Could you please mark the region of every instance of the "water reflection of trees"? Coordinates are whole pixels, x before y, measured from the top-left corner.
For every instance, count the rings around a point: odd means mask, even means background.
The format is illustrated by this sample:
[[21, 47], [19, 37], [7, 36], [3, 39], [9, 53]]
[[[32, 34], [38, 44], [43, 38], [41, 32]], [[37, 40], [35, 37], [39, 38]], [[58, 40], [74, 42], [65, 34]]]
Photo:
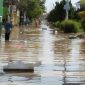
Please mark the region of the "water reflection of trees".
[[[80, 40], [58, 40], [60, 41], [56, 41], [55, 44], [55, 50], [54, 48], [55, 55], [56, 65], [63, 65], [62, 69], [63, 68], [64, 68], [63, 75], [64, 73], [63, 78], [64, 76], [63, 80], [65, 84], [66, 85], [66, 83], [68, 82], [68, 78], [70, 80], [72, 80], [71, 84], [73, 81], [75, 81], [70, 78], [69, 77], [67, 73], [69, 72], [67, 71], [71, 71], [72, 72], [77, 70], [78, 71], [83, 68], [80, 66], [80, 59], [84, 59], [85, 57], [84, 58], [85, 54], [85, 42], [83, 42]], [[75, 78], [77, 78], [76, 75]], [[75, 80], [78, 81], [80, 80]]]
[[55, 60], [57, 60], [56, 63], [57, 64], [63, 68], [62, 70], [63, 74], [63, 82], [66, 83], [66, 66], [68, 55], [67, 57], [68, 52], [67, 54], [68, 50], [67, 52], [68, 48], [68, 42], [69, 44], [68, 40], [64, 39], [62, 40], [56, 41], [55, 43], [55, 47], [54, 51], [56, 56], [55, 55]]
[[85, 54], [85, 42], [82, 42], [81, 45], [80, 54]]
[[62, 54], [64, 53], [65, 55], [68, 50], [68, 41], [64, 40], [60, 41], [62, 40], [58, 41], [56, 41], [55, 44], [55, 49], [54, 50], [55, 54], [59, 54], [57, 53]]

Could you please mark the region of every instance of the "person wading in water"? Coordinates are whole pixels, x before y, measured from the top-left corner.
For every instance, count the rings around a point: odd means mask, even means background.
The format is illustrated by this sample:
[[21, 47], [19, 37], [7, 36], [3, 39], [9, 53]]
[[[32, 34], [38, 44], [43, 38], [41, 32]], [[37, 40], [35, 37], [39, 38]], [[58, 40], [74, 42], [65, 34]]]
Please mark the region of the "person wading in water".
[[8, 21], [6, 21], [4, 26], [5, 28], [5, 41], [9, 41], [10, 34], [12, 27], [12, 23]]

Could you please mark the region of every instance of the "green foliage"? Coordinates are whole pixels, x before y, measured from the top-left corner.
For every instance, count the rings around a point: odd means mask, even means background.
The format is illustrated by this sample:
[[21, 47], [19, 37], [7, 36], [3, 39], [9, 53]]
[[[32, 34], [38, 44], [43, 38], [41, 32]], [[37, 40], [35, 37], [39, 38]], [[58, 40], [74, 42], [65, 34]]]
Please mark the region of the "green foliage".
[[[64, 20], [66, 16], [66, 12], [64, 8], [65, 3], [66, 5], [66, 0], [63, 0], [59, 3], [60, 2], [56, 2], [56, 5], [54, 9], [49, 13], [48, 18], [47, 16], [48, 21], [53, 22], [60, 21]], [[73, 6], [72, 5], [71, 1], [69, 2], [70, 6], [69, 15], [69, 19], [74, 19], [75, 17], [75, 11]]]
[[59, 28], [61, 28], [61, 23], [62, 22], [58, 21], [54, 23], [53, 26]]
[[80, 11], [78, 14], [81, 19], [81, 20], [85, 18], [85, 11]]
[[53, 22], [55, 22], [59, 20], [60, 21], [64, 20], [65, 18], [66, 13], [65, 12], [64, 8], [65, 0], [63, 0], [59, 3], [60, 2], [56, 2], [56, 5], [54, 9], [49, 13], [48, 18], [47, 16], [48, 21]]
[[76, 33], [82, 31], [81, 27], [81, 23], [78, 22], [73, 20], [65, 20], [61, 22], [61, 30], [65, 32], [66, 33]]
[[81, 20], [82, 26], [85, 33], [85, 18]]
[[48, 21], [51, 22], [56, 22], [57, 20], [56, 14], [56, 10], [54, 8], [49, 14], [47, 18]]
[[72, 19], [79, 21], [80, 19], [80, 17], [78, 15], [79, 10], [76, 10], [74, 13], [74, 18]]
[[74, 19], [75, 17], [75, 11], [73, 6], [72, 5], [71, 1], [69, 2], [70, 6], [69, 15], [69, 19]]
[[0, 16], [3, 16], [3, 0], [0, 0]]
[[27, 16], [32, 19], [39, 17], [43, 12], [44, 8], [44, 5], [43, 5], [45, 1], [45, 0], [44, 1], [38, 0], [20, 0], [17, 6], [18, 6], [18, 9], [23, 13], [21, 14], [26, 13]]
[[80, 11], [78, 14], [80, 18], [83, 29], [85, 32], [85, 11]]
[[81, 11], [85, 11], [85, 0], [81, 0], [79, 1], [80, 3], [80, 9]]
[[85, 5], [85, 0], [80, 0], [80, 3]]
[[3, 7], [3, 17], [7, 16], [8, 14], [8, 8], [7, 7]]

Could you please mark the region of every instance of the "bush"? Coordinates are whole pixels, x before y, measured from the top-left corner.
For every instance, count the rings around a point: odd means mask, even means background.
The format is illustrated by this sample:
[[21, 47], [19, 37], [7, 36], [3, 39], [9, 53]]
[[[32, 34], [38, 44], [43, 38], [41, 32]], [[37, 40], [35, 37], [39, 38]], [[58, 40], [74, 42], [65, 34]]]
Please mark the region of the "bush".
[[78, 13], [78, 15], [81, 19], [81, 20], [85, 18], [85, 11], [82, 11]]
[[76, 33], [81, 31], [82, 30], [81, 27], [81, 23], [78, 22], [73, 20], [65, 20], [61, 22], [61, 30], [65, 32], [66, 33]]
[[59, 28], [60, 28], [61, 24], [61, 23], [62, 22], [58, 21], [54, 23], [53, 22], [53, 26]]
[[82, 26], [85, 33], [85, 18], [81, 20]]

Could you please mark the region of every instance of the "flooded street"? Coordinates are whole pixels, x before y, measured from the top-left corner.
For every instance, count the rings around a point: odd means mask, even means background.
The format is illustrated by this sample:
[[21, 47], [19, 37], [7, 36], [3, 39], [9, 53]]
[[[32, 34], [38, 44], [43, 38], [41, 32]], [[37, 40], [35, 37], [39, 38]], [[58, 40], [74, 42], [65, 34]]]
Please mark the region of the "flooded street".
[[[4, 42], [4, 36], [2, 33], [2, 39], [0, 43], [0, 85], [85, 85], [85, 40], [81, 39], [68, 39], [68, 35], [62, 34], [56, 33], [58, 34], [53, 34], [52, 30], [50, 30], [49, 26], [48, 26], [43, 23], [42, 24], [40, 28], [30, 29], [32, 28], [30, 28], [21, 32], [18, 28], [12, 29], [14, 30], [11, 36], [10, 42]], [[3, 67], [8, 64], [9, 61], [13, 62], [18, 61], [22, 61], [25, 63], [33, 62], [31, 63], [39, 62], [40, 66], [34, 68], [34, 73], [9, 73], [3, 72]]]

